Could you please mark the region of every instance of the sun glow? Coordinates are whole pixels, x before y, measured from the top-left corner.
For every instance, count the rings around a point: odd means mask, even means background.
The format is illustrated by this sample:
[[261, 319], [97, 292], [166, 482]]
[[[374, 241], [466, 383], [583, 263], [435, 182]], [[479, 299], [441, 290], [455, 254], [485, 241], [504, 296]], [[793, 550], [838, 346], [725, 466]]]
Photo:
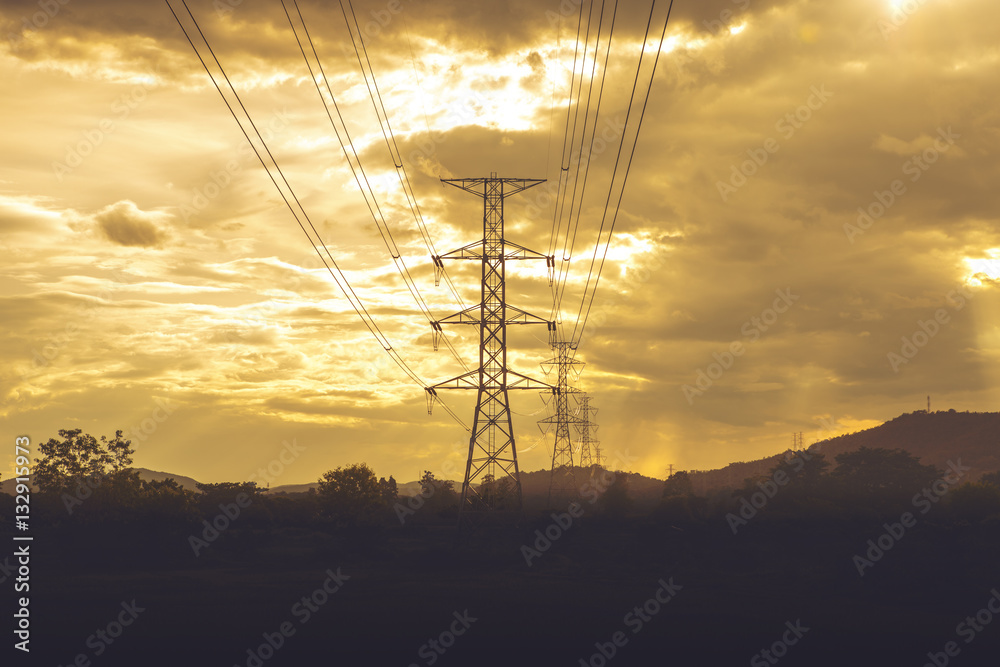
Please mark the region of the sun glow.
[[967, 284], [975, 286], [981, 286], [984, 280], [996, 281], [1000, 279], [1000, 248], [994, 248], [986, 251], [988, 258], [965, 258], [964, 261], [968, 268], [968, 272], [964, 279]]

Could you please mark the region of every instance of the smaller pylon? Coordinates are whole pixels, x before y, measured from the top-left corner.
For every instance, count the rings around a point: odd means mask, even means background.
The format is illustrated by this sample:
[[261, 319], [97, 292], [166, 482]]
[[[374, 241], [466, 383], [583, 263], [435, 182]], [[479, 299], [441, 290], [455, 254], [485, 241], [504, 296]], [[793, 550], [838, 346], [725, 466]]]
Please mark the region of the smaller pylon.
[[548, 500], [549, 507], [553, 507], [554, 497], [561, 498], [574, 497], [578, 488], [575, 475], [572, 444], [570, 436], [570, 424], [578, 424], [583, 418], [569, 414], [569, 395], [580, 391], [569, 386], [569, 375], [571, 368], [578, 376], [583, 362], [575, 361], [570, 354], [575, 350], [575, 345], [567, 341], [556, 341], [552, 345], [556, 357], [542, 363], [542, 368], [548, 376], [554, 368], [557, 372], [557, 382], [554, 389], [556, 400], [556, 414], [540, 421], [539, 424], [555, 424], [556, 428]]
[[580, 446], [580, 467], [589, 468], [595, 465], [594, 452], [598, 447], [599, 443], [593, 436], [598, 427], [592, 418], [597, 412], [597, 408], [590, 407], [590, 396], [586, 393], [581, 393], [578, 399], [580, 406], [580, 421], [576, 426], [580, 436], [579, 442]]

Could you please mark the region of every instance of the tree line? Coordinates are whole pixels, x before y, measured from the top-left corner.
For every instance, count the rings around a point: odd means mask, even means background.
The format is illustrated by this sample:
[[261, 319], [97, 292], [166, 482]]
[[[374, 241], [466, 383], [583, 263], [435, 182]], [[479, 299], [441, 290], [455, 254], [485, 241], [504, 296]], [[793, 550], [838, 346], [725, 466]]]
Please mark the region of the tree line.
[[[308, 525], [342, 529], [455, 523], [460, 496], [450, 481], [436, 479], [431, 471], [424, 471], [417, 494], [400, 496], [395, 478], [378, 477], [365, 462], [344, 466], [325, 472], [310, 492], [291, 495], [268, 493], [254, 482], [198, 483], [196, 492], [183, 488], [174, 479], [143, 480], [132, 466], [134, 450], [119, 430], [112, 438], [93, 436], [76, 429], [59, 431], [59, 436], [40, 445], [33, 478], [38, 490], [33, 497], [33, 516], [50, 526], [68, 522], [137, 522], [182, 528], [216, 515], [239, 496], [245, 504], [241, 520], [243, 527]], [[863, 448], [835, 456], [835, 467], [821, 454], [811, 450], [790, 451], [766, 473], [747, 478], [738, 488], [699, 496], [693, 492], [690, 474], [679, 471], [665, 480], [660, 501], [647, 515], [654, 520], [671, 523], [727, 521], [740, 526], [758, 515], [774, 518], [833, 518], [863, 515], [889, 515], [909, 505], [922, 509], [946, 505], [948, 515], [976, 521], [1000, 520], [1000, 472], [989, 473], [972, 482], [973, 472], [959, 461], [944, 469], [925, 464], [904, 450]], [[596, 516], [625, 517], [638, 515], [629, 493], [628, 474], [614, 474], [595, 467], [578, 473], [589, 476], [596, 498]], [[509, 495], [502, 485], [487, 479], [477, 490], [479, 498], [494, 493]], [[0, 513], [14, 513], [12, 507], [0, 506]]]

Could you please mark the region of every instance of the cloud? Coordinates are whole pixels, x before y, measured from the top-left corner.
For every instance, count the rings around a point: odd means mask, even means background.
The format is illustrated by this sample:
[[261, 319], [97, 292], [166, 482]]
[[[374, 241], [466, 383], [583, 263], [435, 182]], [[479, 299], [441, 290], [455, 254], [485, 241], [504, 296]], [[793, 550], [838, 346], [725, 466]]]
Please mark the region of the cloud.
[[125, 246], [156, 247], [161, 246], [168, 236], [166, 232], [160, 228], [160, 222], [163, 218], [162, 214], [144, 212], [139, 209], [133, 201], [123, 200], [107, 207], [96, 214], [93, 218], [101, 232], [112, 242]]
[[[700, 468], [772, 453], [818, 414], [864, 425], [919, 407], [928, 391], [943, 405], [974, 409], [996, 404], [1000, 288], [985, 276], [961, 312], [949, 305], [946, 295], [971, 277], [968, 259], [1000, 246], [993, 184], [1000, 176], [993, 26], [1000, 4], [977, 0], [925, 3], [885, 39], [876, 26], [892, 5], [870, 1], [709, 0], [676, 3], [581, 356], [608, 447], [638, 453], [643, 472], [660, 473], [666, 456], [675, 466]], [[43, 26], [20, 30], [38, 6], [34, 0], [9, 0], [0, 10], [3, 27], [25, 36], [0, 59], [0, 121], [20, 131], [8, 137], [0, 205], [4, 321], [18, 322], [0, 338], [0, 361], [30, 378], [6, 377], [0, 391], [20, 398], [6, 408], [25, 433], [71, 424], [65, 415], [94, 413], [104, 432], [148, 417], [155, 396], [200, 392], [145, 444], [149, 465], [218, 480], [234, 475], [227, 446], [193, 459], [205, 442], [241, 442], [267, 461], [274, 446], [303, 424], [319, 443], [300, 480], [361, 456], [384, 474], [437, 466], [441, 440], [468, 441], [440, 410], [425, 422], [422, 389], [407, 379], [366, 330], [291, 218], [164, 4], [97, 0], [69, 3]], [[383, 0], [355, 0], [354, 5], [407, 172], [438, 253], [465, 245], [481, 235], [482, 201], [439, 183], [439, 177], [548, 177], [549, 183], [506, 201], [509, 240], [542, 251], [548, 247], [559, 180], [577, 186], [559, 170], [579, 7], [575, 1], [404, 0], [394, 15]], [[221, 14], [206, 0], [189, 3], [318, 231], [392, 345], [429, 384], [461, 372], [451, 355], [431, 352], [430, 331], [390, 260], [331, 129], [279, 4], [243, 1]], [[458, 310], [447, 289], [433, 287], [432, 265], [398, 183], [336, 0], [299, 0], [342, 112], [402, 253], [436, 319]], [[610, 140], [578, 187], [578, 232], [563, 306], [568, 327], [576, 318], [619, 144]], [[619, 3], [609, 76], [594, 85], [595, 98], [603, 88], [598, 134], [617, 135], [615, 116], [625, 117], [649, 3]], [[515, 267], [508, 274], [509, 301], [545, 316], [551, 302], [542, 267]], [[537, 329], [511, 327], [511, 367], [532, 376], [551, 354]], [[896, 374], [886, 358], [942, 307], [953, 319]], [[747, 351], [691, 406], [680, 391], [738, 340]], [[787, 287], [802, 299], [752, 343], [742, 331]], [[454, 261], [448, 269], [466, 300], [478, 299], [480, 267]], [[57, 184], [52, 165], [82, 145], [93, 154]], [[476, 330], [456, 327], [449, 332], [466, 360], [476, 356]], [[941, 128], [961, 135], [939, 160], [923, 159]], [[741, 166], [754, 173], [724, 202], [716, 186]], [[858, 224], [859, 208], [885, 211], [850, 242], [843, 225]], [[521, 391], [514, 409], [527, 415], [538, 409], [537, 397]], [[545, 466], [543, 446], [528, 453], [521, 468]], [[448, 397], [467, 421], [475, 397]], [[534, 433], [533, 415], [516, 423], [520, 443]], [[803, 107], [823, 85], [833, 94], [827, 104]], [[883, 207], [893, 180], [904, 181], [905, 192]], [[761, 151], [769, 137], [781, 146], [760, 165]], [[917, 154], [928, 168], [915, 172], [906, 165]]]

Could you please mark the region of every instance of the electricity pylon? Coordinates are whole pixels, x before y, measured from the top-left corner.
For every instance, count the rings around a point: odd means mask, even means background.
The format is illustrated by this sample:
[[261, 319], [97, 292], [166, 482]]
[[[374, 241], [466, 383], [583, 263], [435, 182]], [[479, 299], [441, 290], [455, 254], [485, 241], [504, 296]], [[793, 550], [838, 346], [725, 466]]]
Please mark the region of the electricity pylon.
[[508, 324], [547, 324], [551, 340], [556, 324], [505, 303], [505, 270], [507, 261], [546, 259], [551, 286], [555, 259], [504, 239], [503, 200], [541, 183], [543, 179], [498, 178], [494, 172], [489, 178], [445, 179], [441, 181], [484, 198], [483, 239], [433, 258], [438, 280], [446, 259], [476, 260], [482, 263], [481, 302], [432, 324], [435, 350], [441, 337], [441, 324], [473, 324], [479, 327], [479, 367], [456, 377], [426, 388], [430, 408], [438, 389], [476, 389], [478, 394], [459, 511], [459, 522], [474, 523], [504, 511], [521, 512], [521, 487], [508, 396], [509, 389], [553, 389], [550, 385], [508, 369], [506, 338]]
[[572, 370], [577, 376], [582, 365], [570, 355], [576, 346], [573, 342], [557, 341], [552, 344], [555, 357], [542, 363], [543, 369], [548, 375], [553, 369], [557, 369], [556, 400], [556, 410], [555, 415], [539, 421], [540, 424], [555, 424], [556, 428], [548, 500], [548, 506], [553, 507], [553, 497], [572, 498], [577, 491], [577, 486], [573, 461], [573, 449], [570, 434], [570, 424], [577, 424], [581, 421], [578, 416], [569, 414], [569, 395], [580, 391], [569, 386], [569, 375]]
[[592, 417], [596, 415], [597, 409], [590, 406], [590, 396], [583, 392], [579, 399], [582, 422], [576, 425], [580, 435], [580, 467], [589, 468], [596, 464], [600, 465], [600, 461], [595, 461], [595, 458], [600, 458], [599, 441], [593, 438], [598, 428], [597, 424], [593, 422]]

